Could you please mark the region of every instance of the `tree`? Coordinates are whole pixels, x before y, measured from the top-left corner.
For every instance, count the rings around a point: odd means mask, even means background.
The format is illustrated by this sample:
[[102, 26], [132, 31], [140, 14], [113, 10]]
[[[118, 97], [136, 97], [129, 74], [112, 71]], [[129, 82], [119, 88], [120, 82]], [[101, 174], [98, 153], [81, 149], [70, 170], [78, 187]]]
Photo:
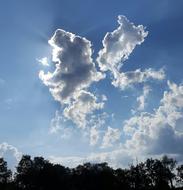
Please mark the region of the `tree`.
[[8, 188], [8, 183], [10, 183], [12, 178], [12, 174], [11, 170], [9, 170], [7, 166], [7, 162], [2, 158], [0, 158], [0, 189], [4, 189]]
[[164, 172], [166, 177], [168, 180], [170, 184], [172, 189], [174, 188], [173, 183], [174, 178], [175, 180], [175, 175], [174, 170], [176, 166], [176, 160], [175, 160], [171, 158], [169, 158], [165, 155], [166, 156], [163, 156], [162, 160], [162, 164], [164, 168]]
[[115, 170], [116, 182], [117, 186], [117, 190], [126, 189], [124, 190], [129, 189], [130, 189], [131, 184], [130, 183], [130, 179], [131, 181], [130, 176], [130, 171], [127, 169], [123, 169], [119, 168]]
[[[114, 170], [113, 168], [109, 167], [107, 163], [98, 163], [100, 164], [87, 163], [80, 165], [75, 168], [71, 169], [58, 164], [54, 164], [46, 160], [42, 157], [35, 157], [32, 159], [29, 155], [24, 155], [18, 164], [16, 173], [12, 179], [11, 171], [7, 169], [7, 164], [1, 157], [0, 162], [0, 190], [48, 190], [52, 189], [57, 190], [99, 190], [103, 189], [108, 190], [168, 190], [172, 188], [179, 190], [182, 190], [183, 180], [183, 165], [180, 165], [177, 169], [177, 176], [175, 173], [176, 161], [172, 159], [165, 156], [161, 159], [148, 159], [144, 162], [139, 163], [136, 165], [131, 165], [129, 169], [123, 169], [119, 168]], [[176, 176], [177, 182], [179, 182], [179, 187], [173, 187], [173, 182]]]
[[181, 166], [178, 166], [177, 171], [177, 179], [176, 179], [179, 186], [182, 186], [183, 184], [183, 165], [179, 165]]
[[173, 190], [173, 181], [175, 177], [174, 170], [174, 169], [176, 165], [176, 161], [173, 159], [166, 156], [164, 156], [161, 160], [155, 159], [147, 159], [145, 163], [146, 166], [147, 176], [149, 176], [149, 180], [151, 184], [151, 186], [153, 186], [159, 189], [159, 188], [164, 189], [169, 189], [169, 183], [171, 187]]
[[32, 161], [30, 156], [28, 155], [23, 155], [19, 163], [18, 162], [17, 170], [15, 176], [15, 181], [18, 188], [23, 189], [29, 190], [34, 189], [33, 184], [32, 186], [33, 182], [32, 176], [33, 174], [33, 161]]
[[3, 160], [5, 159], [1, 158], [0, 159], [0, 182], [1, 184], [8, 183], [10, 181], [11, 181], [12, 174], [11, 170], [9, 170], [7, 166], [7, 162]]

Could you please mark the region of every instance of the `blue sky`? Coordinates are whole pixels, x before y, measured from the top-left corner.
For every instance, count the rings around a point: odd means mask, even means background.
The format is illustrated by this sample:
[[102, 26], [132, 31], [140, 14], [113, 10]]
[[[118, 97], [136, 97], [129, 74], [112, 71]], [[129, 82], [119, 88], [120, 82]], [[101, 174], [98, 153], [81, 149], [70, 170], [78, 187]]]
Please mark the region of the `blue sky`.
[[[180, 148], [175, 150], [183, 141], [182, 114], [183, 102], [182, 78], [183, 26], [182, 22], [183, 16], [183, 0], [174, 1], [170, 0], [144, 0], [134, 1], [118, 0], [114, 1], [80, 0], [76, 1], [66, 0], [33, 0], [29, 1], [21, 0], [1, 0], [0, 13], [0, 23], [1, 27], [0, 44], [0, 130], [0, 155], [4, 155], [17, 157], [17, 152], [35, 155], [41, 155], [53, 161], [69, 165], [86, 161], [107, 161], [114, 166], [120, 166], [132, 161], [136, 157], [142, 159], [149, 156], [159, 156], [163, 154], [175, 155], [178, 160], [182, 160], [183, 150]], [[55, 83], [68, 82], [65, 80], [59, 81], [59, 72], [49, 80], [44, 78], [47, 72], [53, 73], [56, 65], [52, 59], [53, 46], [47, 43], [53, 36], [56, 29], [62, 29], [57, 35], [69, 36], [72, 32], [75, 38], [79, 37], [84, 46], [91, 42], [92, 46], [86, 48], [79, 46], [83, 52], [92, 50], [93, 61], [89, 61], [89, 64], [94, 64], [88, 72], [92, 72], [91, 76], [84, 78], [87, 82], [70, 81], [69, 85], [73, 84], [78, 85], [79, 91], [72, 87], [73, 91], [67, 97], [67, 103], [61, 94], [56, 97], [49, 91]], [[106, 42], [112, 48], [107, 51], [102, 43], [106, 33], [118, 30], [122, 37], [124, 31], [118, 28], [119, 15], [125, 15], [122, 25], [137, 28], [131, 34], [127, 28], [125, 35], [126, 41], [134, 46], [134, 50], [128, 50], [123, 41], [116, 37], [112, 40], [109, 36]], [[114, 62], [114, 59], [104, 60], [104, 56], [111, 54], [115, 58], [115, 51], [123, 54], [122, 49], [127, 52], [128, 59]], [[130, 77], [137, 69], [141, 69], [139, 75], [145, 75], [143, 80]], [[127, 78], [125, 87], [120, 84], [115, 86], [111, 82], [123, 80], [123, 73]], [[119, 70], [109, 69], [113, 61], [116, 66], [120, 61], [123, 65]], [[134, 38], [139, 30], [138, 25], [143, 25], [141, 40]], [[53, 38], [53, 43], [61, 47], [65, 37], [59, 41]], [[39, 62], [46, 56], [49, 66], [45, 66]], [[82, 55], [74, 64], [80, 65], [82, 61]], [[68, 58], [64, 57], [61, 61], [67, 66]], [[146, 73], [148, 68], [152, 69], [150, 76]], [[44, 77], [40, 77], [39, 72], [44, 70]], [[103, 75], [103, 79], [94, 75], [98, 73]], [[66, 51], [66, 56], [74, 54], [72, 52]], [[104, 51], [100, 57], [97, 52]], [[102, 69], [102, 65], [106, 65], [107, 69]], [[134, 80], [131, 84], [127, 84], [130, 80]], [[82, 70], [75, 74], [86, 72]], [[115, 78], [116, 72], [120, 77]], [[147, 30], [149, 35], [144, 35]], [[78, 46], [73, 46], [75, 51]], [[112, 45], [113, 41], [118, 45]], [[90, 106], [84, 108], [85, 104]], [[151, 131], [156, 131], [155, 135]], [[80, 125], [86, 123], [86, 126]]]

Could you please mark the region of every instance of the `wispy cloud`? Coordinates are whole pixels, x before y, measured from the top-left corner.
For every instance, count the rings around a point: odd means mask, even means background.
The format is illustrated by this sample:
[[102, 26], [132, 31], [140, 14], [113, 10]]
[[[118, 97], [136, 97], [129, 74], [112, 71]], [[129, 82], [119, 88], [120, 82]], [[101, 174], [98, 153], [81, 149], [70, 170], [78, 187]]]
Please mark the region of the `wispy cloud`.
[[148, 86], [144, 86], [143, 89], [143, 94], [141, 96], [137, 97], [137, 103], [139, 104], [137, 110], [141, 111], [144, 110], [146, 104], [146, 100], [151, 90], [152, 89]]
[[44, 66], [49, 66], [48, 59], [47, 57], [44, 57], [40, 59], [36, 59], [38, 62]]
[[119, 140], [121, 135], [121, 131], [120, 130], [116, 128], [117, 129], [109, 127], [108, 127], [104, 135], [103, 140], [101, 147], [102, 148], [106, 148], [111, 147]]

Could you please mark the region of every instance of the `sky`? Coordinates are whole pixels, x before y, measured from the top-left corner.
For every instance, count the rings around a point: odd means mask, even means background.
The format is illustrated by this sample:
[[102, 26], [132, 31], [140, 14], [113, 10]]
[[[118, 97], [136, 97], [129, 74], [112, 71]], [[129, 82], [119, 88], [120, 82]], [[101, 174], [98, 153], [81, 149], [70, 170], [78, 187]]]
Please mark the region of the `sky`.
[[85, 162], [107, 162], [114, 167], [124, 167], [137, 160], [143, 160], [149, 157], [160, 157], [165, 154], [173, 157], [182, 163], [183, 159], [183, 68], [182, 63], [183, 41], [183, 0], [140, 0], [136, 1], [130, 0], [79, 0], [75, 1], [69, 0], [0, 0], [0, 23], [1, 27], [0, 44], [0, 155], [7, 159], [10, 167], [14, 166], [24, 153], [33, 156], [42, 156], [54, 163], [59, 163], [72, 167]]

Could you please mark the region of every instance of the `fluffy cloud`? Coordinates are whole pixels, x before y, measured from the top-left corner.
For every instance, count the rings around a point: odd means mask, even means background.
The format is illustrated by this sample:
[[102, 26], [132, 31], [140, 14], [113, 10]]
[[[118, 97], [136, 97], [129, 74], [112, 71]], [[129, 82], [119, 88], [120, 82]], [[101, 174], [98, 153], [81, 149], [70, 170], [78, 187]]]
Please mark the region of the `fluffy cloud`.
[[[51, 93], [55, 100], [59, 101], [64, 107], [63, 113], [61, 113], [60, 117], [64, 117], [73, 121], [77, 126], [81, 128], [85, 128], [87, 122], [86, 121], [88, 115], [93, 113], [96, 110], [102, 109], [104, 105], [104, 101], [105, 96], [102, 96], [102, 103], [98, 102], [97, 97], [93, 94], [87, 91], [88, 87], [94, 82], [99, 81], [106, 76], [100, 72], [96, 71], [95, 65], [92, 58], [92, 53], [91, 42], [85, 38], [81, 37], [69, 32], [59, 29], [55, 31], [53, 37], [49, 40], [49, 44], [53, 47], [52, 56], [52, 60], [55, 66], [55, 70], [46, 74], [42, 71], [40, 71], [39, 76], [45, 85], [48, 86]], [[58, 115], [57, 118], [54, 122], [57, 125], [52, 125], [51, 130], [53, 132], [60, 130], [60, 127], [57, 127], [60, 119]], [[45, 62], [45, 60], [40, 60], [41, 62]]]
[[[42, 69], [38, 75], [45, 85], [48, 86], [51, 93], [55, 100], [60, 102], [63, 107], [63, 116], [68, 119], [72, 120], [78, 127], [85, 128], [87, 121], [87, 116], [104, 107], [104, 103], [107, 99], [104, 95], [100, 103], [96, 96], [88, 91], [88, 89], [93, 82], [97, 82], [105, 77], [105, 74], [98, 71], [92, 58], [92, 45], [90, 41], [85, 38], [63, 30], [61, 29], [57, 29], [52, 37], [49, 41], [49, 43], [53, 49], [52, 52], [52, 61], [55, 67], [55, 71], [46, 73]], [[124, 16], [119, 16], [118, 19], [119, 27], [111, 33], [107, 33], [104, 38], [103, 43], [104, 48], [99, 51], [99, 55], [97, 59], [101, 71], [111, 71], [113, 75], [113, 79], [112, 84], [123, 89], [135, 83], [140, 83], [145, 82], [149, 79], [153, 79], [162, 80], [164, 77], [164, 73], [163, 68], [157, 71], [151, 68], [143, 71], [139, 69], [134, 71], [120, 72], [123, 63], [133, 51], [135, 47], [143, 42], [148, 33], [142, 25], [136, 26], [132, 23]], [[45, 57], [39, 60], [43, 65], [48, 65], [48, 59]], [[140, 97], [141, 104], [143, 104], [142, 99]]]
[[91, 126], [90, 133], [90, 145], [92, 146], [96, 145], [100, 137], [99, 131], [96, 127], [96, 126], [92, 127]]
[[175, 154], [183, 156], [183, 149], [181, 145], [183, 142], [183, 133], [180, 129], [180, 125], [179, 121], [183, 119], [183, 85], [177, 85], [173, 83], [168, 82], [169, 90], [164, 92], [164, 95], [161, 101], [161, 105], [155, 111], [153, 114], [142, 112], [139, 116], [135, 116], [125, 121], [124, 130], [125, 134], [132, 136], [126, 143], [126, 145], [129, 150], [133, 150], [137, 154]]
[[[99, 143], [99, 139], [101, 139], [101, 137], [104, 131], [105, 127], [106, 124], [108, 119], [110, 118], [109, 114], [105, 113], [107, 112], [102, 112], [102, 113], [95, 115], [91, 115], [90, 119], [89, 120], [88, 125], [90, 128], [89, 132], [90, 140], [90, 145], [93, 146]], [[102, 99], [106, 101], [106, 99], [104, 96]]]
[[124, 72], [120, 72], [122, 65], [123, 67], [123, 62], [129, 58], [129, 56], [133, 51], [136, 46], [139, 45], [144, 42], [145, 37], [149, 34], [148, 33], [142, 25], [140, 25], [136, 26], [132, 23], [124, 16], [118, 16], [118, 20], [119, 26], [117, 29], [112, 32], [108, 32], [105, 36], [103, 40], [103, 49], [99, 51], [99, 55], [98, 56], [97, 61], [101, 70], [104, 71], [108, 71], [108, 70], [112, 73], [113, 77], [113, 79], [112, 84], [116, 87], [123, 89], [134, 83], [139, 83], [147, 81], [149, 79], [155, 79], [162, 80], [164, 77], [164, 71], [162, 70], [157, 71], [152, 69], [147, 69], [143, 71], [139, 69], [135, 70], [136, 71]]
[[49, 66], [48, 59], [47, 57], [44, 57], [40, 59], [37, 59], [38, 62], [44, 66]]
[[147, 36], [148, 32], [145, 32], [144, 27], [141, 25], [137, 26], [137, 27], [132, 23], [124, 16], [118, 16], [118, 20], [119, 26], [117, 29], [112, 32], [108, 32], [105, 36], [103, 41], [103, 45], [104, 47], [99, 53], [98, 62], [101, 69], [103, 71], [118, 69], [122, 64], [129, 56], [137, 45], [139, 45], [143, 42], [145, 37]]
[[180, 158], [183, 154], [183, 150], [181, 145], [183, 142], [183, 130], [182, 126], [183, 116], [183, 85], [178, 85], [168, 82], [169, 90], [165, 92], [159, 107], [152, 112], [154, 113], [139, 112], [145, 110], [146, 99], [150, 91], [150, 87], [144, 84], [143, 94], [137, 98], [138, 107], [136, 115], [125, 121], [123, 128], [124, 136], [124, 141], [127, 139], [122, 145], [119, 141], [121, 134], [120, 129], [110, 127], [106, 128], [106, 118], [95, 115], [96, 111], [102, 109], [107, 98], [104, 96], [99, 97], [88, 91], [93, 82], [97, 82], [106, 76], [103, 73], [109, 71], [112, 75], [112, 84], [122, 90], [137, 83], [145, 83], [153, 79], [162, 81], [165, 77], [164, 69], [157, 70], [150, 68], [143, 70], [139, 69], [123, 72], [123, 65], [137, 45], [142, 44], [147, 36], [148, 33], [142, 25], [136, 26], [123, 16], [118, 16], [119, 27], [112, 32], [108, 32], [103, 39], [103, 49], [100, 50], [96, 61], [98, 64], [101, 72], [98, 71], [92, 58], [92, 47], [91, 42], [84, 38], [60, 29], [57, 30], [49, 42], [53, 49], [52, 54], [52, 58], [55, 68], [53, 72], [44, 73], [44, 71], [40, 71], [39, 76], [43, 82], [49, 89], [55, 100], [59, 101], [62, 105], [63, 113], [58, 112], [52, 122], [51, 132], [56, 133], [61, 132], [64, 138], [69, 136], [72, 132], [64, 124], [67, 120], [71, 120], [80, 128], [86, 132], [91, 146], [98, 145], [98, 151], [104, 150], [103, 148], [110, 148], [114, 144], [113, 150], [109, 152], [92, 153], [84, 157], [50, 157], [51, 161], [70, 166], [75, 166], [81, 163], [90, 161], [93, 162], [107, 162], [114, 167], [124, 166], [132, 162], [134, 157], [143, 158], [158, 155], [167, 154], [176, 155]]
[[63, 139], [69, 139], [73, 134], [72, 128], [68, 126], [66, 118], [64, 116], [63, 117], [61, 112], [57, 110], [55, 114], [55, 116], [51, 121], [50, 132], [49, 130], [50, 134], [59, 134], [60, 138]]
[[[181, 145], [183, 144], [183, 131], [182, 127], [183, 115], [183, 85], [177, 85], [173, 83], [168, 82], [169, 90], [165, 91], [159, 107], [152, 113], [142, 112], [138, 115], [134, 116], [128, 120], [126, 120], [123, 129], [124, 134], [128, 137], [126, 141], [127, 142], [116, 144], [114, 149], [110, 151], [95, 153], [91, 153], [87, 155], [82, 157], [78, 156], [62, 157], [57, 157], [51, 156], [50, 159], [53, 162], [60, 163], [68, 166], [73, 167], [86, 162], [92, 162], [96, 163], [103, 162], [108, 162], [110, 166], [115, 167], [123, 167], [127, 166], [131, 163], [135, 163], [136, 157], [139, 160], [143, 160], [149, 157], [153, 157], [158, 158], [165, 154], [170, 155], [170, 156], [182, 161], [183, 155], [183, 149]], [[121, 132], [117, 129], [112, 128], [108, 127], [108, 128], [105, 132], [101, 146], [104, 146], [105, 148], [110, 147], [114, 143], [119, 140]], [[94, 143], [98, 137], [99, 131], [94, 131], [98, 128], [93, 128], [92, 131], [94, 137], [93, 139]]]
[[22, 155], [23, 154], [19, 151], [18, 150], [17, 148], [5, 142], [4, 142], [0, 144], [0, 157], [2, 157], [8, 162], [8, 166], [12, 169], [14, 170], [14, 168], [20, 159]]
[[137, 102], [139, 105], [137, 109], [137, 110], [141, 111], [144, 110], [146, 102], [145, 102], [147, 98], [147, 97], [151, 90], [149, 86], [144, 86], [143, 90], [143, 94], [141, 96], [137, 97]]
[[102, 109], [104, 106], [104, 102], [97, 102], [97, 97], [91, 93], [89, 92], [83, 91], [81, 91], [74, 97], [75, 101], [70, 105], [64, 109], [64, 116], [67, 118], [72, 120], [78, 127], [85, 128], [87, 123], [87, 115], [90, 114], [91, 114], [96, 110]]
[[52, 60], [55, 65], [55, 72], [49, 72], [45, 75], [44, 71], [40, 71], [39, 76], [45, 85], [49, 87], [50, 91], [55, 99], [61, 103], [68, 103], [71, 99], [76, 94], [81, 90], [87, 88], [93, 81], [98, 81], [104, 77], [104, 75], [97, 71], [94, 63], [92, 59], [92, 55], [91, 42], [85, 38], [81, 37], [69, 32], [67, 32], [61, 29], [57, 29], [52, 37], [49, 41], [50, 46], [51, 45], [53, 49], [52, 56]]
[[102, 144], [101, 148], [107, 148], [113, 146], [114, 143], [120, 139], [121, 133], [119, 129], [115, 129], [110, 127], [109, 126], [106, 132], [105, 131], [105, 135], [104, 135]]
[[116, 87], [118, 87], [123, 90], [128, 87], [134, 85], [132, 84], [140, 83], [144, 83], [148, 81], [150, 79], [163, 80], [165, 78], [165, 74], [163, 69], [158, 70], [158, 71], [151, 68], [150, 69], [146, 69], [143, 71], [140, 70], [142, 69], [138, 69], [134, 71], [122, 72], [121, 73], [118, 71], [114, 73], [113, 72], [115, 80], [112, 81], [112, 84]]

